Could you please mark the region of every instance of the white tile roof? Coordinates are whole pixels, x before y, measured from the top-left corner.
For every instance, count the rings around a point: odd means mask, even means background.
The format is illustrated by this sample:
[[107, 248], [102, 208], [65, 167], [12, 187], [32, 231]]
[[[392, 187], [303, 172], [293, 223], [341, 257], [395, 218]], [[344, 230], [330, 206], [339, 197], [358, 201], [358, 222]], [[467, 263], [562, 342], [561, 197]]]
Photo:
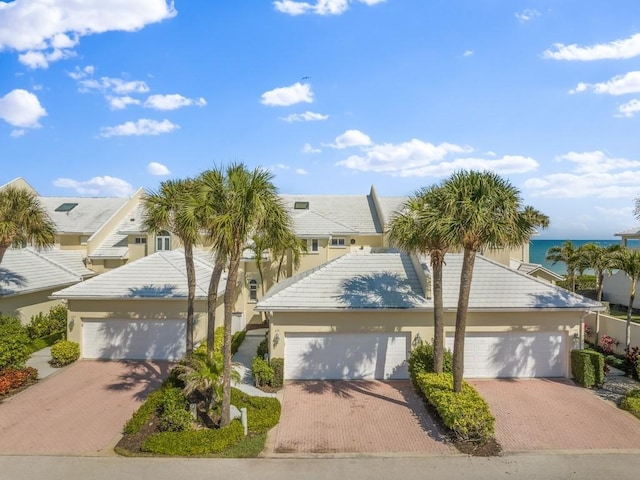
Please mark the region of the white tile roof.
[[408, 255], [386, 251], [381, 253], [365, 252], [349, 253], [313, 269], [287, 279], [273, 287], [258, 304], [258, 310], [298, 310], [321, 309], [391, 309], [430, 308], [433, 303], [425, 298], [418, 276]]
[[391, 197], [378, 197], [378, 203], [381, 211], [380, 214], [387, 226], [388, 226], [394, 215], [400, 208], [403, 203], [409, 198], [405, 196], [400, 197], [398, 196], [393, 196]]
[[124, 217], [124, 218], [105, 240], [88, 256], [93, 259], [123, 259], [128, 258], [128, 236], [142, 233], [142, 216], [144, 211], [143, 202], [139, 201]]
[[632, 228], [613, 234], [616, 236], [633, 236], [640, 235], [640, 226], [637, 226]]
[[[187, 298], [187, 281], [184, 251], [180, 249], [171, 251], [161, 251], [100, 275], [87, 281], [54, 293], [53, 297], [70, 299], [135, 298]], [[213, 268], [210, 253], [194, 252], [194, 260], [196, 272], [196, 298], [206, 299], [210, 278]], [[226, 285], [226, 277], [224, 273], [220, 283], [219, 292], [223, 292]]]
[[[368, 195], [280, 195], [286, 207], [293, 219], [296, 234], [300, 236], [324, 236], [340, 234], [374, 234], [383, 232], [381, 228], [372, 198]], [[294, 209], [295, 202], [309, 202], [309, 208], [301, 210]]]
[[[119, 209], [130, 199], [126, 198], [99, 197], [39, 197], [40, 202], [46, 209], [49, 215], [56, 225], [56, 231], [59, 233], [73, 233], [77, 234], [90, 235], [96, 232]], [[55, 212], [56, 208], [60, 207], [64, 203], [78, 203], [70, 212]]]
[[144, 201], [140, 200], [130, 212], [129, 211], [117, 228], [117, 232], [121, 234], [134, 235], [145, 233], [145, 230], [143, 225], [145, 208], [144, 210]]
[[65, 286], [79, 282], [86, 278], [96, 274], [84, 266], [81, 252], [69, 250], [50, 249], [38, 251], [30, 247], [19, 249], [8, 249], [0, 265], [0, 296], [23, 294]]
[[526, 274], [531, 275], [536, 272], [540, 271], [544, 272], [548, 275], [558, 280], [563, 280], [564, 277], [548, 269], [540, 264], [522, 262], [516, 259], [511, 258], [509, 267], [515, 270]]

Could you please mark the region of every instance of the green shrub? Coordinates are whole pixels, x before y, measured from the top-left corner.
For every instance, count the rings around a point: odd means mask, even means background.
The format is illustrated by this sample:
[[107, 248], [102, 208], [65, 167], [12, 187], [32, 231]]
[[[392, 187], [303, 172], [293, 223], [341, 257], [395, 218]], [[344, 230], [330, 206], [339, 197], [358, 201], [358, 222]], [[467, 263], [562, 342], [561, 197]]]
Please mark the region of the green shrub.
[[232, 355], [235, 355], [239, 349], [240, 345], [242, 344], [244, 340], [246, 335], [246, 331], [239, 331], [234, 334], [233, 333], [231, 348]]
[[30, 354], [31, 354], [49, 346], [51, 346], [57, 342], [66, 338], [66, 332], [58, 332], [47, 336], [31, 340], [29, 347]]
[[145, 401], [126, 423], [123, 429], [123, 434], [132, 435], [138, 433], [142, 427], [150, 421], [153, 415], [158, 409], [164, 393], [164, 389], [161, 388], [150, 393]]
[[178, 432], [164, 432], [151, 435], [147, 438], [142, 447], [143, 451], [156, 454], [180, 456], [204, 456], [222, 452], [234, 445], [244, 437], [244, 430], [242, 424], [237, 420], [233, 420], [229, 426], [218, 429], [207, 429]]
[[475, 389], [465, 382], [461, 392], [457, 393], [453, 392], [453, 376], [448, 373], [437, 374], [433, 373], [417, 373], [416, 378], [416, 384], [427, 400], [434, 408], [445, 425], [461, 440], [482, 443], [493, 437], [495, 420], [486, 402]]
[[613, 367], [624, 371], [626, 367], [626, 360], [619, 358], [616, 356], [612, 354], [605, 356], [605, 363]]
[[256, 386], [260, 387], [270, 385], [274, 377], [274, 372], [268, 362], [261, 357], [255, 357], [252, 362], [252, 373]]
[[51, 308], [48, 314], [44, 314], [41, 312], [34, 316], [32, 316], [30, 322], [26, 325], [27, 332], [31, 339], [44, 337], [54, 333], [66, 331], [67, 323], [67, 307], [60, 305], [51, 307]]
[[267, 355], [269, 350], [268, 343], [268, 337], [265, 337], [260, 343], [257, 348], [256, 355], [256, 356], [261, 358], [265, 358], [265, 355]]
[[21, 368], [31, 353], [29, 346], [30, 340], [25, 328], [21, 324], [20, 320], [14, 317], [6, 316], [0, 314], [0, 370], [7, 368]]
[[61, 367], [75, 362], [80, 356], [80, 348], [78, 343], [66, 340], [62, 340], [51, 347], [51, 356], [50, 365], [57, 367]]
[[640, 419], [640, 389], [633, 389], [626, 392], [625, 396], [620, 404], [620, 408], [628, 411]]
[[189, 411], [187, 411], [188, 403], [181, 389], [177, 388], [165, 388], [159, 402], [157, 409], [160, 419], [160, 424], [159, 429], [162, 431], [170, 431], [175, 432], [188, 430], [191, 426], [192, 417]]
[[272, 358], [270, 361], [270, 365], [274, 373], [273, 378], [270, 385], [275, 388], [280, 388], [283, 386], [284, 376], [284, 359], [280, 358]]
[[601, 386], [604, 382], [604, 356], [600, 353], [593, 350], [571, 350], [571, 357], [572, 373], [576, 382], [585, 387], [590, 388], [594, 386]]
[[253, 433], [259, 434], [267, 431], [274, 427], [279, 421], [281, 413], [281, 403], [275, 398], [250, 396], [237, 389], [233, 388], [231, 394], [231, 403], [238, 408], [247, 408], [247, 413], [248, 429]]
[[[434, 366], [434, 349], [432, 344], [424, 342], [411, 351], [408, 361], [408, 367], [411, 378], [414, 379], [415, 375], [422, 372], [430, 373], [434, 373], [433, 364]], [[443, 363], [443, 373], [452, 373], [452, 354], [450, 350], [445, 349]]]

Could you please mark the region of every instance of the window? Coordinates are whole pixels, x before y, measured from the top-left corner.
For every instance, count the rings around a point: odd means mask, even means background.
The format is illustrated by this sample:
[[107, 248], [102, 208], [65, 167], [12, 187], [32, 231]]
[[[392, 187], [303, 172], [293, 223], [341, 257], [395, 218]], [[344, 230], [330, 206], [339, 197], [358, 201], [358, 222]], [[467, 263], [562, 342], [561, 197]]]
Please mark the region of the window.
[[315, 253], [319, 252], [319, 240], [317, 239], [307, 239], [307, 249], [308, 253]]
[[68, 212], [74, 209], [78, 204], [79, 203], [63, 203], [54, 210], [57, 212]]
[[335, 237], [331, 238], [331, 246], [334, 247], [343, 247], [346, 245], [345, 238], [343, 237]]
[[135, 244], [146, 244], [147, 242], [147, 238], [145, 237], [135, 237]]
[[308, 210], [309, 208], [309, 202], [297, 201], [299, 202], [294, 202], [294, 209], [297, 210]]
[[157, 235], [156, 242], [156, 251], [167, 251], [171, 249], [171, 239], [170, 234], [166, 231], [162, 231]]
[[257, 294], [258, 284], [257, 280], [253, 279], [252, 278], [249, 282], [249, 301], [252, 302], [257, 302], [258, 299]]

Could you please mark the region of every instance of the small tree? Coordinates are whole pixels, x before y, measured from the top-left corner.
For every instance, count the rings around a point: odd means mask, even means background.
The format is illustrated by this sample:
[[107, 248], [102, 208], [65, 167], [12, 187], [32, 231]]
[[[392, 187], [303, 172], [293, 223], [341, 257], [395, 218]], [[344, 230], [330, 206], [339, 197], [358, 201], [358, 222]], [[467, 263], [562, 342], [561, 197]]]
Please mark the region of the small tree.
[[630, 348], [631, 321], [633, 305], [635, 299], [637, 283], [640, 278], [640, 251], [627, 248], [622, 248], [614, 254], [613, 268], [621, 270], [627, 275], [631, 282], [629, 302], [627, 312], [626, 327], [625, 346], [628, 351]]
[[571, 291], [575, 292], [576, 288], [576, 274], [579, 267], [577, 250], [574, 245], [569, 239], [559, 246], [557, 245], [550, 248], [547, 252], [545, 259], [546, 261], [550, 261], [554, 265], [559, 262], [565, 262], [567, 279], [571, 286]]
[[583, 271], [586, 269], [594, 269], [596, 276], [596, 299], [601, 302], [603, 293], [603, 282], [605, 273], [611, 273], [615, 263], [615, 258], [614, 253], [621, 249], [621, 246], [617, 244], [604, 247], [594, 243], [588, 243], [579, 247], [576, 253], [578, 270]]

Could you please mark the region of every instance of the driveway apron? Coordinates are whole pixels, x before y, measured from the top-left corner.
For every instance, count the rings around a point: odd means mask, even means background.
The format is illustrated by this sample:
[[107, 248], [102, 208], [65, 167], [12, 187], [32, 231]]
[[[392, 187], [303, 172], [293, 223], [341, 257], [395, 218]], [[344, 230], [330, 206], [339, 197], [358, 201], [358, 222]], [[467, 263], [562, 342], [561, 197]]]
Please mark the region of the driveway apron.
[[421, 399], [414, 392], [410, 382], [402, 381], [385, 382], [377, 381], [300, 381], [285, 383], [282, 417], [276, 435], [275, 453], [388, 453], [444, 454], [456, 452], [447, 444], [425, 409]]
[[0, 454], [50, 454], [93, 455], [99, 454], [121, 433], [123, 425], [144, 400], [149, 393], [159, 386], [168, 373], [170, 364], [166, 362], [122, 362], [80, 361], [51, 376], [22, 392], [0, 403]]
[[577, 386], [570, 380], [541, 379], [511, 380], [469, 380], [488, 403], [496, 419], [496, 438], [506, 452], [544, 450], [640, 449], [640, 421], [629, 413], [619, 409], [613, 404], [598, 397], [590, 390]]

